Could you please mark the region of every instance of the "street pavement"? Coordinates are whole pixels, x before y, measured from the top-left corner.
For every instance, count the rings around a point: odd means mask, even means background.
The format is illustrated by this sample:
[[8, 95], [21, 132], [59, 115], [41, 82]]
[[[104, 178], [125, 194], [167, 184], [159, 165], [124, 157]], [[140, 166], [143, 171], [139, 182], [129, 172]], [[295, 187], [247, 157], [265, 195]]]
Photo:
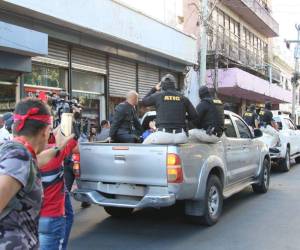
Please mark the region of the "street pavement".
[[69, 246], [70, 250], [90, 250], [99, 249], [108, 250], [112, 249], [121, 250], [149, 249], [164, 250], [247, 250], [300, 250], [300, 165], [294, 165], [289, 173], [281, 173], [277, 171], [272, 171], [270, 191], [266, 194], [262, 195], [253, 194], [251, 187], [225, 201], [223, 214], [218, 224], [212, 227], [205, 227], [188, 223], [184, 217], [182, 204], [171, 208], [165, 208], [160, 210], [152, 209], [147, 209], [135, 212], [132, 217], [124, 219], [116, 219], [109, 217], [101, 207], [95, 206], [82, 210], [79, 203], [74, 202], [75, 210], [75, 220]]

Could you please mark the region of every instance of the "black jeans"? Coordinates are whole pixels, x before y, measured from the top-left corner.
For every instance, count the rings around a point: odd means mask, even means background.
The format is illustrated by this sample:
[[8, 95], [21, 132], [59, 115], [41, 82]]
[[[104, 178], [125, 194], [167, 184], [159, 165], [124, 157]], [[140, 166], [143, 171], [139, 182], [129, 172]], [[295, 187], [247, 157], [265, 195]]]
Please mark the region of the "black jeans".
[[126, 134], [119, 134], [116, 136], [117, 142], [122, 143], [136, 143], [138, 142], [138, 138], [135, 134], [131, 134], [130, 133]]
[[71, 163], [65, 164], [64, 168], [65, 184], [68, 191], [70, 192], [72, 188], [75, 178], [73, 171], [73, 162], [69, 162]]

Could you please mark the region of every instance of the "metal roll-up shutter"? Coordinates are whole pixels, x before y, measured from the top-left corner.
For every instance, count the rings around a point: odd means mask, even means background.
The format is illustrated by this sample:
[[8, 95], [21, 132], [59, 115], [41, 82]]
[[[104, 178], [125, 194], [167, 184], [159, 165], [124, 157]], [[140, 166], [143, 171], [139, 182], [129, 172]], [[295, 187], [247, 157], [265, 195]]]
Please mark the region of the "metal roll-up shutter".
[[64, 43], [57, 40], [55, 40], [49, 39], [48, 44], [48, 58], [61, 61], [68, 62], [68, 45]]
[[159, 81], [159, 68], [154, 67], [149, 65], [143, 64], [139, 64], [138, 69], [138, 85], [139, 95], [141, 98], [145, 96], [153, 86], [155, 86]]
[[85, 67], [89, 67], [91, 68], [86, 68], [86, 70], [95, 71], [101, 73], [106, 73], [106, 55], [96, 50], [92, 50], [82, 47], [73, 47], [72, 50], [72, 67], [75, 68], [81, 69], [85, 69]]
[[110, 57], [109, 60], [109, 95], [115, 97], [125, 97], [127, 92], [130, 90], [136, 90], [136, 65], [134, 62], [119, 58], [114, 57]]

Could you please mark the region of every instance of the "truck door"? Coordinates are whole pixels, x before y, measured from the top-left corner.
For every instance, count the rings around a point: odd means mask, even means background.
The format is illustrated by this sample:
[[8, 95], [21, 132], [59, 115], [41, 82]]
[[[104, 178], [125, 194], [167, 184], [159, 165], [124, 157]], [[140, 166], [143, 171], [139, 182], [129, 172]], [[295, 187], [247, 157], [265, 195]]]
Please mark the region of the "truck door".
[[290, 119], [286, 118], [284, 118], [284, 122], [286, 123], [287, 133], [289, 138], [291, 138], [291, 142], [290, 140], [291, 145], [291, 149], [290, 154], [293, 155], [300, 151], [299, 150], [298, 143], [300, 138], [299, 133], [296, 128], [292, 121]]
[[233, 121], [236, 125], [236, 127], [238, 131], [240, 144], [241, 146], [240, 150], [241, 162], [239, 169], [235, 172], [235, 179], [241, 180], [242, 179], [251, 177], [255, 174], [257, 169], [259, 165], [260, 158], [258, 150], [258, 146], [253, 139], [253, 137], [249, 128], [244, 121], [237, 116], [232, 116]]
[[240, 167], [241, 163], [241, 150], [240, 150], [242, 146], [241, 142], [238, 138], [238, 135], [234, 125], [230, 117], [226, 115], [224, 120], [225, 124], [225, 131], [226, 139], [224, 140], [224, 144], [226, 155], [227, 174], [228, 184], [231, 184], [235, 182], [235, 179], [236, 173]]

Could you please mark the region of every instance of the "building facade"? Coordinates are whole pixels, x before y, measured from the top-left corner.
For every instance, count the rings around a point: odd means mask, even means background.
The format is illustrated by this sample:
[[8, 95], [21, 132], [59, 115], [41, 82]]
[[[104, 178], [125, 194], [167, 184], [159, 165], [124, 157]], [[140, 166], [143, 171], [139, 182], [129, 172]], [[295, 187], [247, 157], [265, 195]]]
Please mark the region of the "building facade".
[[[277, 81], [276, 84], [289, 91], [292, 91], [293, 85], [292, 81], [294, 75], [295, 69], [295, 64], [293, 56], [291, 50], [287, 49], [284, 41], [280, 38], [275, 38], [272, 42], [272, 65], [275, 67], [280, 69], [280, 75], [279, 77], [280, 81]], [[297, 124], [300, 124], [300, 111], [299, 100], [300, 100], [299, 96], [300, 92], [299, 93], [299, 86], [296, 90], [296, 102], [295, 106], [296, 116], [296, 120]], [[285, 112], [292, 113], [292, 103], [283, 103], [279, 105], [279, 109]]]
[[[279, 25], [273, 18], [271, 14], [271, 2], [264, 0], [237, 0], [209, 1], [209, 16], [208, 20], [202, 20], [198, 10], [202, 10], [201, 1], [193, 0], [184, 0], [184, 31], [199, 38], [199, 24], [204, 21], [207, 25], [207, 51], [207, 84], [216, 91], [222, 100], [231, 104], [235, 112], [242, 114], [250, 103], [261, 104], [268, 100], [273, 102], [274, 108], [278, 108], [280, 103], [288, 103], [292, 101], [292, 91], [280, 85], [281, 77], [280, 69], [276, 65], [272, 63], [272, 48], [271, 44], [272, 38], [278, 36], [279, 32]], [[199, 49], [201, 49], [198, 42]]]
[[[159, 21], [116, 1], [106, 0], [77, 1], [65, 0], [42, 1], [32, 0], [8, 0], [0, 2], [0, 21], [10, 24], [17, 25], [33, 31], [42, 32], [48, 36], [48, 51], [47, 55], [37, 54], [32, 57], [31, 71], [22, 73], [21, 77], [15, 80], [17, 88], [20, 93], [19, 97], [26, 95], [32, 95], [41, 90], [55, 93], [65, 88], [74, 97], [78, 99], [84, 106], [84, 116], [96, 123], [101, 119], [108, 118], [113, 111], [115, 105], [124, 100], [127, 90], [137, 90], [142, 98], [152, 86], [158, 83], [161, 77], [168, 72], [173, 73], [177, 80], [179, 90], [183, 85], [183, 73], [186, 66], [196, 63], [197, 56], [195, 39]], [[174, 39], [177, 43], [170, 44], [168, 38]]]

